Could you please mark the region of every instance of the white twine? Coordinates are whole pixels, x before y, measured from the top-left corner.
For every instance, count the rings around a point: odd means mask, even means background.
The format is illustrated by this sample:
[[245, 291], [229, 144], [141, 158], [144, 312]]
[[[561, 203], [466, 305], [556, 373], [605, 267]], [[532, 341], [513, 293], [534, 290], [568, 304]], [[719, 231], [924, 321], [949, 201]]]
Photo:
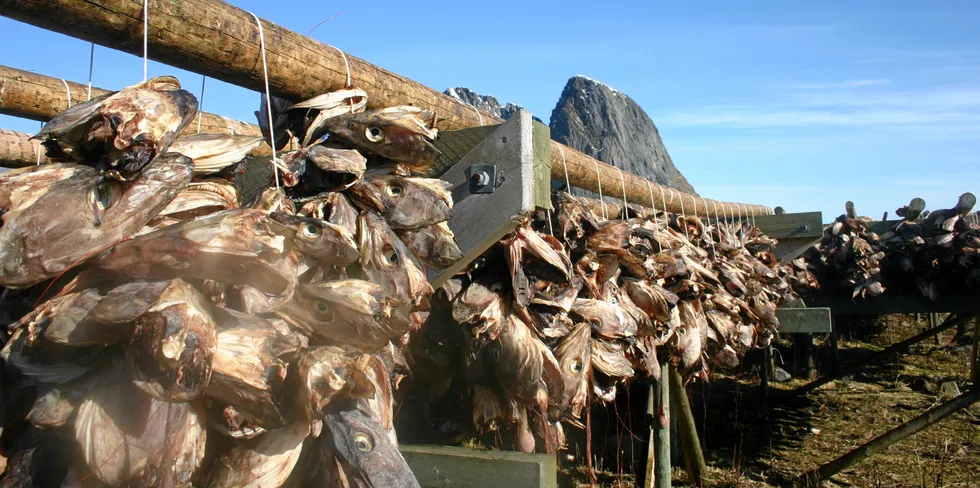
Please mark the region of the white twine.
[[688, 226], [686, 220], [686, 215], [684, 206], [683, 195], [679, 195], [680, 205], [680, 210], [682, 218], [684, 222], [683, 229], [684, 227], [685, 236], [689, 242], [690, 240], [689, 232], [687, 228]]
[[[707, 205], [707, 200], [702, 199], [702, 203], [704, 204], [706, 217], [705, 218], [706, 226], [711, 226], [710, 219], [710, 213], [709, 209]], [[708, 232], [709, 241], [711, 245], [712, 254], [716, 256], [716, 254], [714, 242], [714, 238], [712, 237], [710, 232]]]
[[590, 158], [594, 164], [597, 176], [597, 180], [598, 192], [600, 198], [600, 202], [603, 213], [603, 218], [608, 220], [608, 216], [602, 192], [601, 181], [600, 173], [598, 164], [595, 159], [590, 157]]
[[91, 100], [92, 89], [92, 85], [94, 66], [94, 50], [95, 46], [94, 42], [91, 44], [89, 73], [87, 89], [87, 99]]
[[198, 107], [198, 114], [197, 133], [200, 134], [204, 107], [203, 103], [204, 99], [205, 89], [206, 76], [202, 76], [202, 80], [201, 91], [200, 99]]
[[258, 27], [262, 56], [264, 75], [264, 80], [266, 95], [267, 112], [270, 136], [270, 146], [272, 150], [272, 160], [274, 168], [275, 184], [277, 189], [280, 189], [279, 174], [279, 167], [276, 154], [274, 133], [270, 91], [269, 86], [268, 72], [263, 28], [260, 19], [253, 13], [249, 12], [255, 20]]
[[350, 87], [352, 84], [351, 77], [351, 73], [349, 63], [345, 53], [337, 47], [331, 45], [327, 45], [333, 48], [339, 52], [344, 60], [346, 72], [346, 83], [345, 87]]
[[619, 168], [618, 168], [621, 180], [621, 184], [623, 192], [624, 210], [625, 219], [629, 220], [629, 215], [628, 202], [627, 198], [624, 178], [623, 171]]
[[751, 209], [751, 214], [752, 224], [755, 228], [756, 225], [755, 216], [755, 209], [753, 206]]
[[653, 218], [655, 235], [658, 242], [658, 247], [660, 242], [659, 233], [659, 226], [656, 217], [656, 208], [653, 196], [652, 188], [651, 184], [649, 180], [645, 180], [648, 187], [648, 191], [649, 195], [650, 205], [653, 210]]
[[552, 220], [552, 213], [551, 209], [546, 209], [548, 218], [548, 223], [549, 233], [552, 237], [554, 236]]
[[571, 191], [571, 187], [569, 179], [566, 162], [565, 154], [561, 145], [559, 143], [558, 147], [562, 158], [562, 162], [564, 171], [564, 175], [566, 180], [566, 190], [570, 195]]
[[68, 108], [71, 108], [72, 104], [71, 90], [66, 80], [62, 79], [61, 80], [66, 90], [67, 96], [67, 100]]
[[665, 216], [665, 222], [668, 218], [667, 213], [667, 201], [665, 197], [664, 190], [664, 186], [659, 184], [658, 185], [659, 189], [661, 198], [661, 201], [663, 205]]
[[463, 102], [467, 105], [471, 107], [478, 116], [480, 125], [481, 126], [485, 125], [483, 120], [482, 115], [480, 112], [474, 105], [467, 103]]
[[[37, 156], [37, 161], [36, 165], [39, 166], [41, 163], [42, 154], [41, 151], [41, 144], [39, 139], [37, 142], [36, 140]], [[43, 130], [44, 124], [44, 122], [41, 122], [40, 125]]]
[[146, 82], [148, 78], [147, 74], [148, 72], [147, 66], [148, 62], [148, 5], [149, 0], [143, 0], [143, 18], [144, 16], [143, 29], [143, 81]]

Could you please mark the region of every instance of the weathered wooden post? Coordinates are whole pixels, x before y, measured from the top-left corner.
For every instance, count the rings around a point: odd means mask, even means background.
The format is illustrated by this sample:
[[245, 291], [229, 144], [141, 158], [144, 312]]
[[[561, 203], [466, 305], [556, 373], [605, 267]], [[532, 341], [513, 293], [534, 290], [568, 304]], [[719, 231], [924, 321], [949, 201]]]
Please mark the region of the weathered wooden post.
[[690, 481], [697, 487], [703, 487], [707, 485], [707, 470], [687, 392], [679, 372], [675, 369], [671, 369], [669, 377], [671, 396], [671, 404], [677, 417], [681, 444]]

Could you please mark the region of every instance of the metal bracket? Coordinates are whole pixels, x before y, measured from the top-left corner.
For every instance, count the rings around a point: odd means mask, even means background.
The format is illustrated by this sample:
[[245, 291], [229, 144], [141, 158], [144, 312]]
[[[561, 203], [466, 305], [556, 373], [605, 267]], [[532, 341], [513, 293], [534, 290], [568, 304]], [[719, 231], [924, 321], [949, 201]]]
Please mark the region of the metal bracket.
[[754, 217], [756, 224], [763, 233], [779, 241], [776, 248], [775, 254], [782, 264], [793, 260], [822, 238], [823, 234], [822, 212], [807, 212], [805, 213], [777, 213], [773, 215], [759, 216]]
[[[486, 128], [480, 128], [441, 132], [436, 141], [443, 153], [465, 154], [443, 172], [435, 175], [448, 182], [453, 189], [454, 205], [448, 225], [454, 233], [463, 257], [460, 261], [445, 270], [426, 270], [432, 287], [439, 287], [452, 276], [465, 270], [474, 260], [511, 231], [525, 218], [531, 215], [536, 209], [535, 161], [533, 120], [529, 112], [521, 110], [491, 132]], [[481, 142], [472, 145], [473, 139]]]

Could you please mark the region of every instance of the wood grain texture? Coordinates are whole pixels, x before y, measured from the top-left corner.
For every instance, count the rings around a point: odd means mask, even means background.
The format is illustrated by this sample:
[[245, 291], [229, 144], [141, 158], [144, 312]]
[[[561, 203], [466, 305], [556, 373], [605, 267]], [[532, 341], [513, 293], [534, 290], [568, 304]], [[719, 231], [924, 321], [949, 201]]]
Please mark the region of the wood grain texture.
[[[260, 19], [264, 33], [270, 88], [273, 95], [296, 101], [343, 88], [347, 83], [348, 67], [352, 84], [368, 92], [368, 109], [398, 105], [412, 105], [436, 111], [440, 119], [439, 129], [449, 130], [501, 123], [500, 118], [490, 114], [478, 114], [474, 108], [444, 94], [350, 55], [344, 56], [339, 50]], [[251, 14], [226, 3], [214, 0], [149, 0], [149, 56], [153, 59], [254, 90], [262, 90], [264, 77], [258, 26]], [[26, 23], [137, 55], [142, 55], [142, 0], [0, 0], [0, 14]], [[619, 169], [600, 162], [597, 177], [593, 158], [552, 141], [552, 178], [563, 182], [565, 165], [573, 186], [613, 195], [623, 195]], [[675, 191], [666, 206], [672, 211], [687, 213], [712, 201]], [[624, 174], [626, 195], [630, 201], [645, 202], [649, 199], [648, 181], [632, 174]], [[732, 205], [732, 214], [745, 216], [769, 214], [767, 207], [759, 205]], [[663, 207], [657, 185], [651, 183], [659, 209]], [[562, 166], [561, 153], [566, 156]]]
[[[68, 108], [69, 104], [68, 93], [70, 89], [71, 106], [89, 100], [87, 85], [4, 66], [0, 66], [0, 113], [7, 115], [45, 122]], [[232, 134], [262, 136], [261, 131], [256, 125], [205, 112], [199, 114], [202, 133]], [[108, 90], [92, 87], [92, 98], [111, 92]], [[268, 146], [259, 146], [252, 154], [271, 154]], [[185, 133], [197, 133], [197, 119], [196, 118], [187, 129]]]
[[4, 129], [0, 129], [0, 167], [14, 168], [21, 167], [30, 166], [38, 163], [38, 151], [41, 151], [40, 163], [49, 163], [48, 159], [37, 141], [29, 141], [31, 135], [15, 131]]

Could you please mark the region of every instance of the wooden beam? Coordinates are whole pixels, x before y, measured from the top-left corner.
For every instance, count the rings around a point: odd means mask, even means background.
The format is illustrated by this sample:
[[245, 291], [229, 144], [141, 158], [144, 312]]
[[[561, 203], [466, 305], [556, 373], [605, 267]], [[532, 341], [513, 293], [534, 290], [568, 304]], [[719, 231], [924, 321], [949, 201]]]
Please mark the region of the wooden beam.
[[[0, 113], [7, 115], [45, 122], [68, 108], [69, 102], [68, 95], [70, 89], [72, 105], [88, 100], [88, 89], [86, 85], [0, 65]], [[209, 113], [199, 113], [202, 133], [232, 134], [262, 136], [259, 126]], [[269, 148], [265, 144], [256, 149], [252, 154], [271, 154]], [[111, 92], [100, 88], [92, 87], [92, 98]], [[197, 124], [196, 119], [186, 133], [196, 132]]]
[[557, 468], [556, 457], [552, 455], [504, 451], [485, 451], [456, 447], [432, 445], [401, 445], [399, 449], [422, 488], [489, 488], [508, 487], [553, 488], [557, 487]]
[[[48, 163], [49, 161], [44, 153], [43, 149], [37, 141], [29, 141], [31, 135], [15, 131], [4, 129], [0, 129], [0, 167], [14, 168], [34, 165], [40, 163]], [[39, 152], [41, 153], [39, 161]]]
[[819, 486], [826, 480], [845, 469], [928, 427], [965, 408], [980, 400], [980, 389], [974, 387], [946, 403], [928, 410], [912, 420], [893, 429], [837, 459], [826, 464], [801, 476], [800, 481], [807, 486]]
[[823, 234], [822, 212], [806, 212], [802, 213], [792, 213], [777, 215], [762, 215], [755, 217], [755, 224], [765, 234], [775, 239], [798, 238], [821, 238]]
[[[414, 105], [434, 110], [440, 118], [439, 128], [446, 131], [502, 122], [496, 115], [477, 113], [476, 109], [444, 94], [267, 21], [260, 21], [263, 28], [270, 89], [273, 95], [296, 101], [343, 88], [349, 76], [352, 84], [368, 92], [368, 109], [400, 105]], [[264, 86], [263, 66], [258, 27], [251, 13], [217, 0], [147, 0], [149, 13], [148, 41], [150, 58], [254, 90], [262, 90]], [[97, 2], [70, 0], [0, 0], [0, 15], [140, 56], [143, 49], [143, 2], [139, 0], [101, 0]], [[566, 167], [572, 186], [612, 195], [623, 195], [624, 184], [628, 200], [638, 203], [654, 200], [661, 209], [666, 199], [668, 209], [675, 211], [719, 207], [725, 215], [762, 215], [770, 213], [765, 206], [718, 202], [664, 188], [664, 194], [672, 198], [661, 198], [660, 185], [602, 163], [582, 153], [551, 141], [552, 178], [563, 182]]]

